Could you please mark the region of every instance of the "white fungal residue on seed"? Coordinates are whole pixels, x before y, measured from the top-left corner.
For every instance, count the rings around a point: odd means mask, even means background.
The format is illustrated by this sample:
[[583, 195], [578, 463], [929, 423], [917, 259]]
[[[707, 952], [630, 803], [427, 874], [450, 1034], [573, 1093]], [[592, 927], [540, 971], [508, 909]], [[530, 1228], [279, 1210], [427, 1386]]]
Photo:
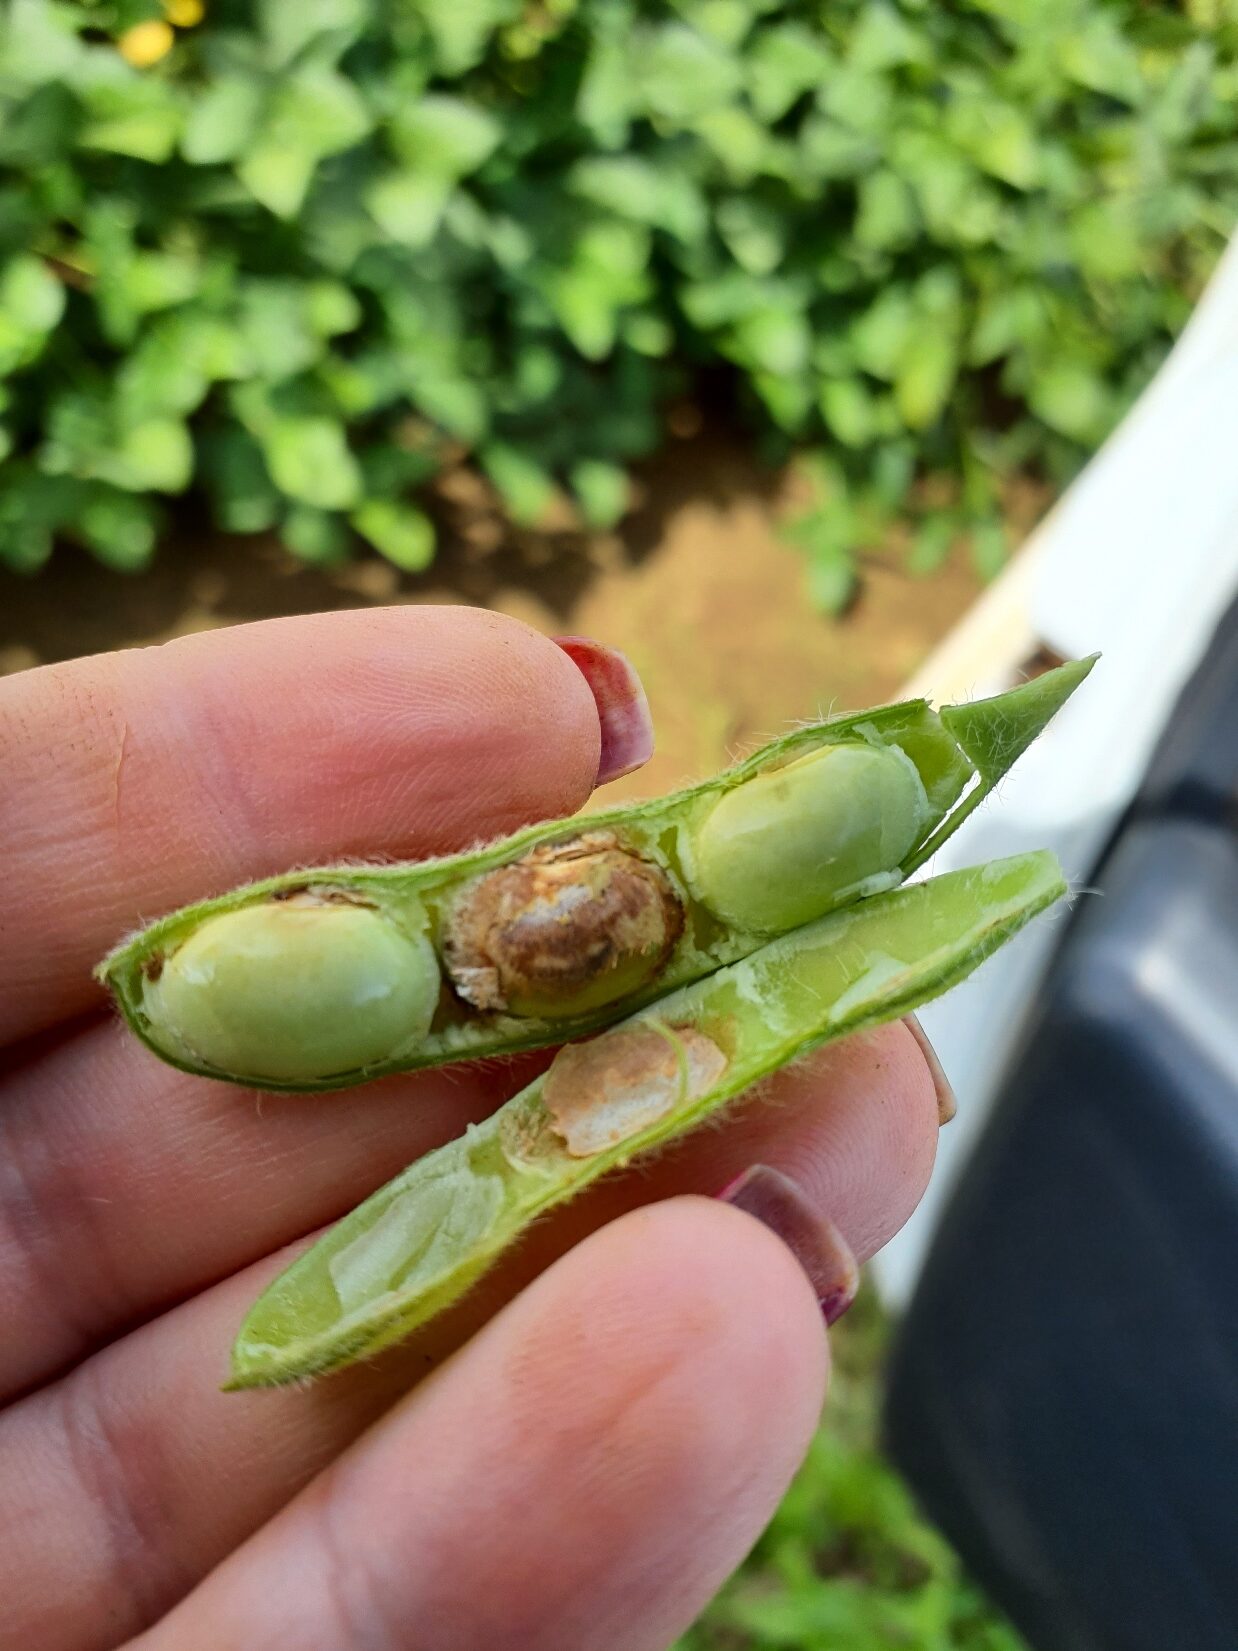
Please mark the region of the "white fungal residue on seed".
[[557, 1055], [543, 1080], [542, 1101], [571, 1157], [591, 1157], [640, 1133], [687, 1101], [698, 1099], [712, 1089], [727, 1067], [727, 1056], [709, 1037], [692, 1027], [665, 1027], [650, 1022], [618, 1029], [586, 1043], [566, 1045]]

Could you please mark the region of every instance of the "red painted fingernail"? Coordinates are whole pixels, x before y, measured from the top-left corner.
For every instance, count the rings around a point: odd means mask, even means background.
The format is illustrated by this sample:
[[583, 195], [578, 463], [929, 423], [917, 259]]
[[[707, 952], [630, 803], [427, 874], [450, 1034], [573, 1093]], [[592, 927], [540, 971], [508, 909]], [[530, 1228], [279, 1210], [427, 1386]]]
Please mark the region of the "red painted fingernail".
[[920, 1048], [932, 1077], [936, 1095], [939, 1126], [943, 1126], [952, 1120], [957, 1112], [957, 1102], [954, 1091], [935, 1051], [916, 1015], [910, 1014], [903, 1017], [904, 1023], [912, 1034]]
[[553, 639], [583, 674], [596, 703], [601, 731], [601, 750], [596, 784], [601, 785], [634, 771], [648, 761], [654, 750], [654, 729], [645, 691], [636, 670], [621, 652], [587, 637], [567, 636]]
[[834, 1224], [818, 1211], [798, 1184], [785, 1174], [762, 1164], [746, 1170], [717, 1196], [754, 1217], [782, 1239], [804, 1269], [816, 1293], [827, 1326], [834, 1323], [853, 1304], [859, 1285], [859, 1271], [853, 1252]]

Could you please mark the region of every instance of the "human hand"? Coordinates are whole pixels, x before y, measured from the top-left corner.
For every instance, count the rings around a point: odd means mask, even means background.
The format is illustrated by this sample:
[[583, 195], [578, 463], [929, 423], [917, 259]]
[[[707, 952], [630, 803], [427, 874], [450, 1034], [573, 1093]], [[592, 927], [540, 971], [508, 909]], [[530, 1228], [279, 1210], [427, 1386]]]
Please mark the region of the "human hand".
[[[88, 1651], [132, 1642], [147, 1651], [662, 1651], [737, 1564], [771, 1515], [815, 1429], [828, 1375], [821, 1298], [836, 1312], [852, 1267], [888, 1240], [918, 1201], [932, 1163], [938, 1121], [933, 1077], [910, 1033], [897, 1025], [841, 1043], [782, 1074], [719, 1126], [603, 1184], [543, 1226], [476, 1291], [404, 1346], [310, 1388], [223, 1395], [227, 1350], [247, 1305], [304, 1240], [414, 1158], [486, 1114], [545, 1063], [543, 1056], [403, 1076], [342, 1094], [257, 1097], [160, 1064], [104, 1012], [89, 969], [129, 923], [297, 862], [439, 853], [583, 806], [600, 772], [648, 754], [638, 694], [591, 691], [607, 661], [588, 648], [569, 655], [516, 622], [471, 609], [407, 607], [262, 623], [0, 680], [0, 843], [0, 1286], [7, 1332], [0, 1347], [1, 1648]], [[727, 1202], [712, 1197], [756, 1164], [781, 1173], [749, 1176]]]

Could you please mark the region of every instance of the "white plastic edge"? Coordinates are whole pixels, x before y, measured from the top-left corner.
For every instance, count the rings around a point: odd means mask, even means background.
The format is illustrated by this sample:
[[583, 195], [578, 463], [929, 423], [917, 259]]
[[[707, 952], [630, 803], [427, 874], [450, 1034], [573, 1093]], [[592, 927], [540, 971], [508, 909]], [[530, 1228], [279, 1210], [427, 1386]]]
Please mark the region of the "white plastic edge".
[[[939, 872], [1036, 847], [1056, 849], [1078, 894], [1102, 847], [1137, 788], [1166, 721], [1238, 587], [1238, 239], [1232, 242], [1182, 337], [1131, 413], [1010, 564], [907, 686], [938, 703], [993, 693], [1013, 684], [1039, 648], [1070, 659], [1101, 649], [1103, 657], [1085, 684], [993, 797], [969, 819], [925, 870]], [[993, 1106], [1007, 1059], [1044, 976], [1056, 938], [1054, 918], [1042, 919], [920, 1018], [959, 1097], [959, 1115], [942, 1134], [934, 1178], [918, 1212], [873, 1264], [882, 1294], [895, 1307], [910, 1298], [935, 1228]]]

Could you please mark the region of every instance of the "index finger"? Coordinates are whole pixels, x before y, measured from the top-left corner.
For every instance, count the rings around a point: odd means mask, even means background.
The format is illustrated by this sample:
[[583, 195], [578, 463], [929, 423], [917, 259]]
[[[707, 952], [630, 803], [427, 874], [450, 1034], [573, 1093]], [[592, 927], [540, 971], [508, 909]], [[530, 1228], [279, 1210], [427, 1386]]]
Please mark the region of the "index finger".
[[581, 807], [597, 776], [600, 744], [598, 711], [584, 675], [553, 642], [505, 616], [462, 607], [405, 606], [269, 621], [180, 639], [161, 647], [97, 656], [0, 680], [0, 830], [5, 872], [0, 892], [0, 1042], [26, 1036], [89, 1007], [97, 996], [89, 969], [125, 930], [185, 902], [297, 864], [334, 859], [438, 853]]

